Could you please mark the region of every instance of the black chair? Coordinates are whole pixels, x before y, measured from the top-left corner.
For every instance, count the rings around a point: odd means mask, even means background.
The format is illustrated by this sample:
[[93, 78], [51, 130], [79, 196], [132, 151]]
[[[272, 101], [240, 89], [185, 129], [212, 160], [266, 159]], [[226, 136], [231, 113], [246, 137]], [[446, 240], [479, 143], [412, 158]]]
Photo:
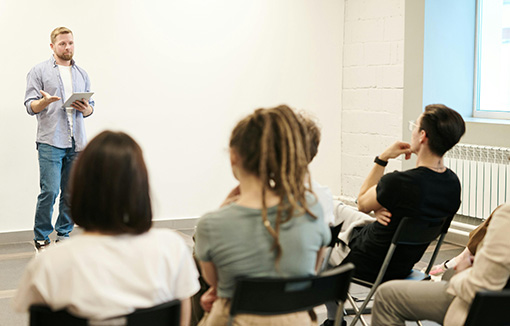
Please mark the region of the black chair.
[[335, 226], [330, 226], [331, 237], [331, 241], [330, 242], [327, 246], [327, 250], [324, 259], [320, 268], [321, 272], [326, 270], [333, 250], [335, 246], [339, 245], [342, 241], [338, 238], [338, 236], [341, 230], [343, 223], [343, 222]]
[[[133, 313], [123, 316], [113, 318], [108, 320], [112, 320], [121, 321], [123, 318], [126, 326], [144, 326], [148, 325], [155, 326], [159, 326], [180, 325], [180, 316], [181, 304], [178, 299], [149, 308], [137, 309]], [[74, 316], [65, 310], [53, 311], [46, 305], [32, 305], [30, 308], [30, 326], [53, 326], [66, 325], [81, 326], [94, 325], [94, 323], [86, 319]], [[97, 325], [107, 325], [109, 321], [99, 321]]]
[[[353, 298], [349, 293], [347, 297], [355, 312], [355, 316], [350, 325], [353, 326], [360, 320], [364, 326], [369, 326], [361, 315], [365, 312], [366, 307], [374, 294], [378, 286], [383, 282], [386, 272], [396, 248], [400, 245], [410, 245], [419, 246], [428, 245], [439, 236], [437, 244], [426, 269], [424, 273], [414, 269], [405, 280], [423, 280], [430, 279], [429, 273], [439, 252], [442, 243], [447, 232], [453, 216], [439, 218], [428, 218], [424, 217], [416, 218], [404, 217], [399, 224], [375, 281], [373, 283], [354, 277], [352, 279], [352, 283], [371, 288], [370, 291], [359, 308]], [[422, 323], [417, 322], [419, 326]]]
[[338, 326], [342, 319], [343, 303], [345, 301], [350, 281], [354, 266], [353, 264], [346, 264], [325, 272], [318, 276], [303, 277], [295, 278], [248, 278], [239, 280], [236, 284], [234, 295], [231, 302], [229, 326], [233, 324], [234, 319], [237, 314], [277, 315], [309, 310], [328, 301], [336, 300], [340, 303], [337, 313], [337, 317]]
[[477, 293], [471, 305], [465, 324], [465, 326], [477, 326], [481, 325], [502, 326], [510, 326], [510, 290], [503, 290], [501, 291], [482, 291]]

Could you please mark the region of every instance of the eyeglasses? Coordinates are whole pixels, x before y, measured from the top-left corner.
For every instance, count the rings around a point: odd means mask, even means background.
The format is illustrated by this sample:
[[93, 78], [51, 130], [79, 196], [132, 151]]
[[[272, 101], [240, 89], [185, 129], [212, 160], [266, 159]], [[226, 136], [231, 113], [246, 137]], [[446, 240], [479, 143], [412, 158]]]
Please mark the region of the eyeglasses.
[[415, 121], [414, 120], [410, 120], [409, 123], [408, 127], [410, 132], [414, 131], [415, 128], [419, 126], [415, 123]]

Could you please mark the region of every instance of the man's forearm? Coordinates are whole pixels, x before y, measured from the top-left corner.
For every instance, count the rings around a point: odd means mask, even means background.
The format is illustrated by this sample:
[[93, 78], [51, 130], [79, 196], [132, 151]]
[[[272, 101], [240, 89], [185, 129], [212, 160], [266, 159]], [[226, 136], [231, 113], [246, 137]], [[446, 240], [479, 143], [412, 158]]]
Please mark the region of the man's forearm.
[[386, 163], [389, 157], [384, 153], [375, 159], [374, 164], [372, 168], [367, 177], [361, 186], [357, 201], [358, 203], [358, 210], [365, 213], [369, 213], [373, 210], [376, 211], [382, 207], [377, 200], [376, 186], [384, 174]]
[[358, 198], [358, 209], [366, 213], [370, 212], [372, 210], [376, 210], [382, 207], [377, 201], [376, 186], [383, 175], [384, 175], [385, 167], [389, 159], [395, 158], [404, 153], [406, 158], [408, 160], [412, 153], [410, 144], [405, 142], [397, 141], [389, 147], [373, 161], [375, 163], [366, 179], [362, 184]]
[[32, 111], [37, 114], [38, 113], [44, 110], [49, 104], [49, 102], [43, 98], [40, 98], [42, 99], [32, 101], [30, 104]]
[[369, 189], [378, 183], [381, 178], [384, 174], [385, 168], [382, 166], [378, 164], [374, 164], [369, 174], [361, 186], [358, 198], [363, 196]]

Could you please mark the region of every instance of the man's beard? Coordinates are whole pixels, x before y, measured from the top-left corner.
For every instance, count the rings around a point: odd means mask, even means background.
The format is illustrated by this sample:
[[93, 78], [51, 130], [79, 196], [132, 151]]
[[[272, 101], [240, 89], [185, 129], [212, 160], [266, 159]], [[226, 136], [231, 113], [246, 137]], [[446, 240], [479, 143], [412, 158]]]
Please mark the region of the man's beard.
[[62, 59], [60, 60], [68, 61], [72, 60], [73, 56], [73, 55], [72, 51], [71, 53], [67, 53], [59, 55], [60, 54], [57, 54], [58, 58]]

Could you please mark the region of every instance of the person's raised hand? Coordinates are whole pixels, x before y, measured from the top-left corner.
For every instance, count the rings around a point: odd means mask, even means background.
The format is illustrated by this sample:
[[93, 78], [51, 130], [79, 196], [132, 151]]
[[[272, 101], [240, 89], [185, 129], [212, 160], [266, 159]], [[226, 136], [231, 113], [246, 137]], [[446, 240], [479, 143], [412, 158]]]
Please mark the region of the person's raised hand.
[[411, 145], [408, 143], [400, 141], [398, 141], [388, 147], [378, 158], [384, 161], [395, 158], [402, 154], [406, 155], [405, 156], [405, 160], [410, 159], [412, 153], [411, 149]]
[[40, 92], [43, 97], [43, 98], [47, 103], [48, 104], [55, 102], [61, 99], [60, 97], [56, 96], [52, 96], [48, 93], [42, 90], [40, 90]]

